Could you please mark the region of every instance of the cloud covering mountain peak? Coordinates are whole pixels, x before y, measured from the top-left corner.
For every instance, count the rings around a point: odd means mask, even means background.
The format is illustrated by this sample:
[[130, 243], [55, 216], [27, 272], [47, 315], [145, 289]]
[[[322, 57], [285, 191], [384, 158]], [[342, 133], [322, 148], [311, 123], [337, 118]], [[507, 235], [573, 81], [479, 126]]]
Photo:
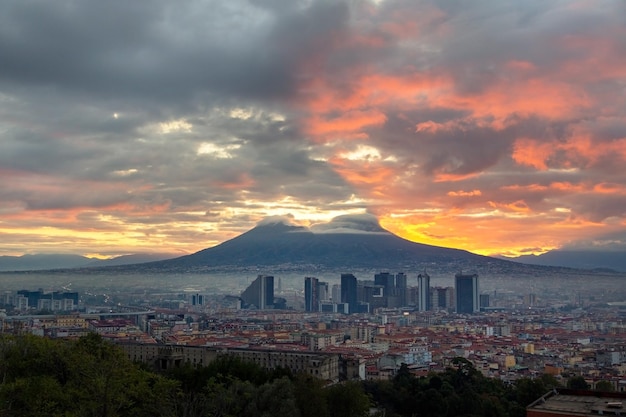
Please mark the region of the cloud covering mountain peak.
[[382, 228], [377, 218], [370, 214], [358, 214], [354, 215], [344, 215], [333, 218], [330, 222], [321, 224], [316, 224], [311, 227], [311, 231], [315, 233], [390, 233]]
[[297, 228], [297, 231], [305, 231], [317, 234], [332, 234], [336, 233], [357, 234], [367, 233], [386, 234], [390, 232], [382, 228], [376, 216], [366, 213], [361, 214], [355, 214], [343, 215], [332, 218], [329, 222], [316, 223], [308, 227], [302, 225], [291, 215], [270, 216], [265, 218], [257, 223], [257, 227], [276, 226], [287, 226]]

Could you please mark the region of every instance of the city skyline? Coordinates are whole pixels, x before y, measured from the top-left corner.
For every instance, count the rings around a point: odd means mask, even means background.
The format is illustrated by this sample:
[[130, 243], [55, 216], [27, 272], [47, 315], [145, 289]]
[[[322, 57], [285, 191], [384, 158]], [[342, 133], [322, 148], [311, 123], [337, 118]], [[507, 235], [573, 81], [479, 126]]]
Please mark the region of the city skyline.
[[236, 237], [267, 217], [278, 216], [309, 228], [342, 215], [373, 215], [386, 230], [412, 241], [488, 255], [538, 254], [558, 248], [626, 249], [626, 86], [625, 22], [626, 2], [613, 0], [597, 4], [583, 1], [472, 2], [472, 7], [452, 2], [375, 0], [345, 1], [191, 1], [177, 6], [165, 1], [131, 4], [64, 0], [52, 3], [9, 0], [0, 5], [0, 171], [0, 256], [33, 253], [71, 253], [101, 258], [141, 252], [193, 253]]

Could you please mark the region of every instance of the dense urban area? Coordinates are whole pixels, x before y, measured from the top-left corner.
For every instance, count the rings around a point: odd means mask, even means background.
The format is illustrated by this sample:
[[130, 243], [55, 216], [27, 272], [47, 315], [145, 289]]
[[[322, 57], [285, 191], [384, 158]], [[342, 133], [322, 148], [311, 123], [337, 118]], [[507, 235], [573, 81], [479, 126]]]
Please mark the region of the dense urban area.
[[[535, 381], [535, 391], [520, 405], [522, 409], [545, 394], [549, 387], [585, 388], [618, 394], [626, 392], [626, 307], [618, 286], [592, 290], [581, 288], [568, 289], [508, 290], [500, 283], [483, 286], [479, 274], [459, 272], [443, 285], [435, 285], [427, 272], [414, 274], [379, 272], [362, 279], [347, 272], [327, 280], [310, 276], [284, 280], [279, 276], [259, 274], [256, 278], [248, 279], [240, 292], [225, 284], [222, 291], [202, 290], [197, 286], [166, 292], [144, 289], [102, 293], [73, 291], [70, 286], [54, 290], [36, 289], [7, 290], [2, 293], [0, 323], [4, 338], [42, 336], [46, 339], [81, 340], [96, 335], [99, 343], [113, 342], [130, 363], [138, 363], [154, 372], [175, 372], [182, 369], [203, 369], [228, 357], [269, 372], [278, 370], [315, 379], [322, 386], [342, 386], [351, 381], [361, 381], [359, 388], [366, 395], [368, 384], [395, 383], [404, 375], [420, 380], [431, 381], [433, 376], [467, 367], [476, 375], [512, 388]], [[368, 413], [388, 411], [390, 415], [413, 415], [386, 403], [376, 387], [375, 392], [368, 392]], [[462, 415], [449, 409], [426, 415]], [[492, 415], [525, 415], [510, 410]]]

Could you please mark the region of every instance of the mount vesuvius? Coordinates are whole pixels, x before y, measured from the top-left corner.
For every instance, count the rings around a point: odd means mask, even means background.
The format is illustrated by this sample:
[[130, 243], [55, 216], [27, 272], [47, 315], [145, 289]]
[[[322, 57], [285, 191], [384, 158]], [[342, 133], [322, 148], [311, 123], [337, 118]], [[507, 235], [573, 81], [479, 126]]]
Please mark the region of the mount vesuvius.
[[262, 221], [254, 228], [232, 239], [210, 248], [188, 255], [173, 259], [143, 264], [145, 268], [164, 270], [232, 269], [246, 267], [277, 267], [295, 269], [299, 267], [333, 269], [350, 269], [357, 268], [392, 269], [423, 268], [436, 266], [451, 270], [476, 268], [481, 269], [493, 264], [510, 265], [515, 263], [474, 254], [461, 250], [421, 244], [406, 240], [382, 228], [374, 216], [366, 215], [346, 215], [337, 217], [328, 223], [308, 228], [294, 224], [285, 218], [269, 218]]

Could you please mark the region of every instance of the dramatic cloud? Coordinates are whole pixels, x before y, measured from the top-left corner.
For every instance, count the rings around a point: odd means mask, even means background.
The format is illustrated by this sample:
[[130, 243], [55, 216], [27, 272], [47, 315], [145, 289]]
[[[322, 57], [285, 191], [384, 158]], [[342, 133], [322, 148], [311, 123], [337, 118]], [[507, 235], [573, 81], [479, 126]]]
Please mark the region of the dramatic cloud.
[[160, 0], [151, 2], [6, 0], [0, 4], [0, 205], [0, 254], [59, 252], [107, 255], [150, 251], [187, 253], [211, 246], [242, 233], [267, 216], [283, 216], [307, 227], [338, 216], [370, 213], [384, 227], [408, 239], [487, 254], [534, 254], [559, 247], [622, 247], [626, 226], [626, 2], [476, 0], [470, 5], [453, 1], [195, 0], [177, 3]]

